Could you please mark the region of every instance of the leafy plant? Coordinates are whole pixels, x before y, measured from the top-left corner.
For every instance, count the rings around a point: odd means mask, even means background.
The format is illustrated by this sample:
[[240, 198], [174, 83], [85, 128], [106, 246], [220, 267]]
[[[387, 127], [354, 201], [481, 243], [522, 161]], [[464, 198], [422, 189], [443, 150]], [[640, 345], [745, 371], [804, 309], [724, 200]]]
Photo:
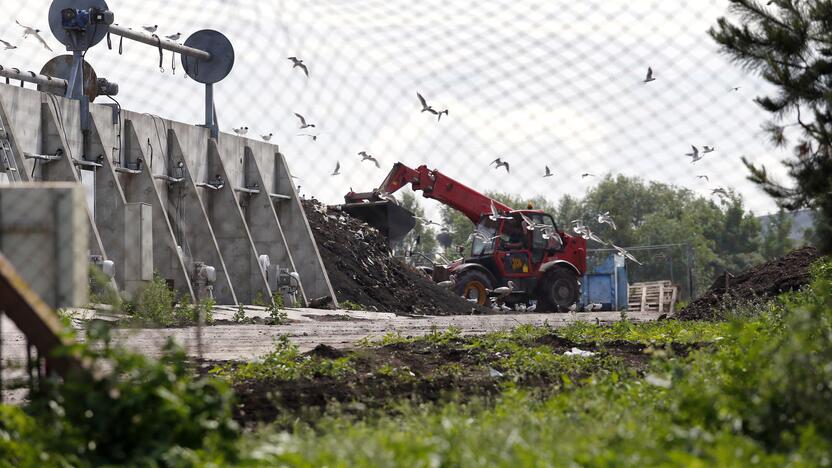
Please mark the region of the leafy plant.
[[174, 305], [176, 301], [175, 294], [160, 276], [154, 274], [153, 278], [138, 294], [134, 301], [130, 302], [127, 306], [127, 312], [136, 320], [146, 323], [156, 324], [162, 326], [169, 326], [175, 324], [174, 313]]
[[250, 380], [265, 380], [288, 381], [300, 379], [326, 376], [331, 377], [337, 377], [356, 372], [349, 358], [330, 359], [301, 354], [297, 346], [291, 343], [286, 336], [281, 336], [276, 342], [273, 350], [256, 361], [238, 365], [225, 365], [211, 370], [212, 374], [229, 378], [233, 381]]
[[272, 303], [267, 306], [268, 319], [267, 323], [271, 325], [279, 325], [288, 323], [289, 321], [287, 312], [283, 310], [284, 302], [282, 294], [278, 293], [274, 293], [272, 299]]
[[251, 318], [247, 317], [244, 305], [239, 305], [236, 312], [232, 317], [233, 322], [243, 324], [252, 322]]
[[356, 303], [352, 301], [347, 300], [345, 301], [339, 301], [339, 304], [342, 309], [347, 310], [360, 311], [366, 309], [360, 304]]

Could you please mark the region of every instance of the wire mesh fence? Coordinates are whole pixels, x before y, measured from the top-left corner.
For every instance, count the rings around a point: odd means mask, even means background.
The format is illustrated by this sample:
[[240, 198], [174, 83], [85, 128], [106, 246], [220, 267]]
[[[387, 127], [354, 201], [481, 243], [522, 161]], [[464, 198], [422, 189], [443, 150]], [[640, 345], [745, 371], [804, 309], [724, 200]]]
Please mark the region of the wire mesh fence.
[[[529, 202], [552, 213], [560, 228], [572, 234], [575, 220], [593, 229], [603, 243], [589, 240], [589, 248], [625, 247], [635, 253], [642, 246], [685, 244], [668, 252], [641, 250], [650, 267], [629, 262], [633, 276], [642, 279], [671, 279], [686, 290], [701, 290], [720, 270], [741, 268], [782, 249], [763, 236], [756, 216], [775, 211], [775, 204], [749, 181], [741, 157], [766, 165], [774, 175], [785, 175], [778, 161], [788, 155], [769, 143], [761, 128], [768, 117], [753, 100], [772, 91], [762, 80], [728, 61], [707, 32], [727, 10], [727, 0], [684, 2], [593, 0], [582, 2], [385, 0], [296, 2], [206, 1], [111, 2], [118, 24], [180, 39], [199, 29], [214, 28], [226, 34], [235, 46], [235, 69], [214, 90], [221, 131], [246, 130], [250, 139], [270, 138], [286, 157], [302, 196], [340, 204], [346, 192], [376, 188], [395, 162], [438, 169], [460, 183], [521, 208]], [[183, 74], [178, 57], [155, 49], [113, 37], [90, 51], [86, 58], [98, 74], [120, 84], [119, 103], [125, 108], [191, 123], [203, 121], [203, 88]], [[46, 26], [47, 0], [14, 6], [0, 28], [0, 37], [11, 44], [0, 60], [3, 66], [36, 70], [61, 50]], [[417, 193], [410, 206], [421, 210], [419, 258], [453, 257], [469, 248], [472, 226], [435, 201], [424, 199]], [[450, 245], [431, 241], [445, 231], [451, 235]], [[38, 28], [45, 44], [27, 30], [22, 25]], [[617, 226], [596, 222], [606, 212]]]

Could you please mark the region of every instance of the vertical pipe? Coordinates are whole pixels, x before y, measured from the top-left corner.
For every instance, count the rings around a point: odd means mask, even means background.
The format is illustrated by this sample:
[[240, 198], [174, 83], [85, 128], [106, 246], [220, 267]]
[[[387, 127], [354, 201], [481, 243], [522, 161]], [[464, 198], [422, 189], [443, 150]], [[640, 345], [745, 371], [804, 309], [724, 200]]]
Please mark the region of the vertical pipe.
[[213, 93], [213, 83], [205, 84], [205, 127], [213, 129], [215, 125], [214, 118]]
[[688, 276], [689, 300], [693, 300], [695, 296], [694, 282], [693, 271], [693, 251], [692, 247], [688, 242], [687, 247], [687, 260]]

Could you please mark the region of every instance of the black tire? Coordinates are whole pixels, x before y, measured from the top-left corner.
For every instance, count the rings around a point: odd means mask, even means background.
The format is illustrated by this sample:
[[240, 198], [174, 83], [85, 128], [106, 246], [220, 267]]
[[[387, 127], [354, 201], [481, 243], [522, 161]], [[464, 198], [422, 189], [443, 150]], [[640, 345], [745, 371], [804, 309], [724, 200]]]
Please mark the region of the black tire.
[[565, 312], [574, 304], [578, 302], [580, 294], [580, 283], [577, 275], [575, 272], [563, 267], [554, 267], [553, 269], [545, 273], [540, 282], [538, 290], [538, 302], [536, 310], [543, 312], [551, 311], [558, 312]]
[[455, 293], [465, 299], [477, 299], [476, 303], [480, 305], [486, 305], [488, 300], [488, 295], [487, 290], [493, 289], [493, 285], [487, 274], [477, 270], [468, 270], [457, 275], [454, 287]]

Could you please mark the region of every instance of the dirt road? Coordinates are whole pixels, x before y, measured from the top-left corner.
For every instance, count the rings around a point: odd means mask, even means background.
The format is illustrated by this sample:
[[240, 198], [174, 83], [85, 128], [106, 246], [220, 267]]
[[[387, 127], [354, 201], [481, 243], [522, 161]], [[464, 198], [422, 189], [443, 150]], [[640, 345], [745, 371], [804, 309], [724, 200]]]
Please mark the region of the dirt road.
[[[584, 312], [573, 314], [526, 314], [408, 317], [385, 313], [345, 311], [328, 311], [312, 309], [292, 309], [288, 311], [291, 323], [277, 326], [229, 324], [208, 326], [202, 329], [203, 357], [214, 360], [253, 359], [271, 350], [275, 339], [285, 335], [305, 352], [321, 343], [341, 348], [351, 346], [363, 338], [378, 338], [388, 333], [399, 333], [405, 336], [420, 336], [437, 329], [443, 330], [453, 326], [459, 328], [467, 336], [508, 329], [524, 324], [563, 326], [578, 320], [593, 322], [611, 322], [620, 320], [620, 312]], [[159, 329], [117, 329], [116, 341], [135, 351], [151, 356], [157, 355], [168, 336], [174, 338], [192, 356], [198, 356], [197, 327]], [[25, 341], [23, 335], [4, 317], [2, 336], [2, 359], [20, 362], [25, 359]], [[627, 313], [628, 319], [636, 321], [656, 320], [658, 314], [642, 313]], [[230, 321], [234, 309], [220, 307], [215, 312], [215, 320]], [[247, 315], [263, 317], [266, 313], [261, 309], [247, 309]]]

